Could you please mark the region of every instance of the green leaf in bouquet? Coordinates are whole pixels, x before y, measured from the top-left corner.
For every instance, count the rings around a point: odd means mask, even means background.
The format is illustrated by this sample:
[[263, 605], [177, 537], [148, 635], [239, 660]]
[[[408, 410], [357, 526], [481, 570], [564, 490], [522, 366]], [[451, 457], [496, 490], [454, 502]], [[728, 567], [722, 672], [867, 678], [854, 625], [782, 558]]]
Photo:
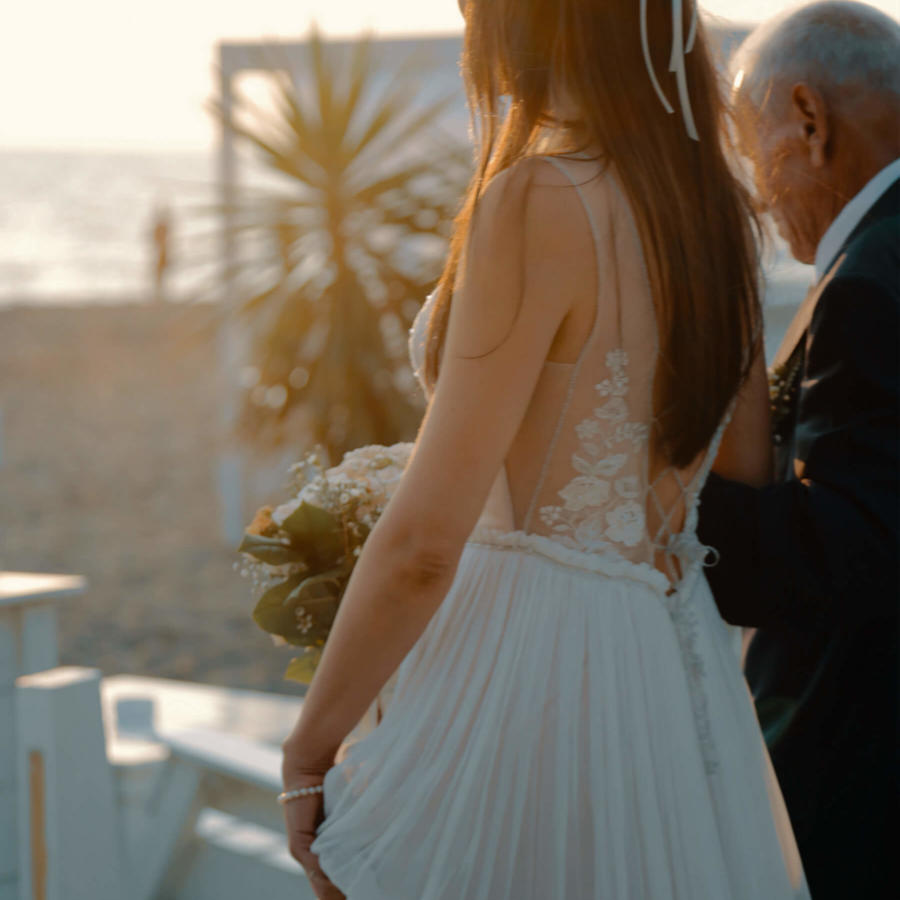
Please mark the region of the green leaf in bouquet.
[[342, 566], [323, 573], [307, 577], [292, 591], [284, 602], [294, 610], [295, 620], [299, 611], [306, 619], [305, 627], [296, 639], [289, 639], [289, 642], [301, 646], [322, 646], [331, 630], [344, 591], [349, 577], [350, 568]]
[[261, 562], [272, 565], [279, 565], [303, 561], [302, 555], [298, 553], [297, 549], [277, 539], [260, 535], [245, 533], [238, 551], [252, 556]]
[[350, 570], [348, 566], [339, 566], [324, 572], [308, 576], [301, 581], [288, 597], [288, 602], [294, 601], [293, 606], [301, 605], [305, 606], [318, 601], [328, 601], [333, 602], [336, 608], [345, 589]]
[[299, 682], [305, 684], [309, 684], [312, 680], [314, 674], [322, 655], [322, 648], [317, 647], [315, 648], [310, 647], [300, 656], [293, 659], [289, 664], [284, 675], [285, 679]]
[[[290, 644], [303, 647], [320, 646], [325, 642], [332, 625], [351, 570], [350, 566], [342, 566], [310, 576], [302, 574], [294, 575], [275, 585], [265, 592], [259, 600], [253, 613], [253, 618], [258, 626], [269, 633], [280, 636]], [[302, 628], [298, 612], [306, 619]]]
[[295, 610], [295, 604], [286, 602], [290, 594], [304, 581], [302, 573], [291, 577], [267, 590], [260, 598], [253, 612], [253, 618], [257, 625], [265, 631], [283, 637], [291, 643], [300, 636]]
[[327, 510], [304, 502], [283, 522], [281, 527], [291, 538], [292, 542], [304, 555], [307, 559], [313, 559], [326, 564], [340, 558], [345, 553], [345, 544], [343, 530], [340, 520]]

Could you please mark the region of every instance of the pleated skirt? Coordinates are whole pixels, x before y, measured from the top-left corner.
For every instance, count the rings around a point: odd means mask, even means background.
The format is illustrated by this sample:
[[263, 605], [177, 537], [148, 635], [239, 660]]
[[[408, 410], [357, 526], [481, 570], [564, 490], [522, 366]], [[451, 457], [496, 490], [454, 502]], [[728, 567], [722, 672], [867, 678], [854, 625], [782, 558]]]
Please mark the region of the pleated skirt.
[[679, 604], [691, 614], [689, 628], [675, 620], [660, 576], [635, 566], [582, 566], [521, 544], [468, 544], [451, 591], [400, 669], [393, 699], [381, 724], [328, 773], [325, 785], [326, 817], [313, 847], [325, 872], [350, 900], [773, 900], [808, 897], [792, 834], [742, 674], [732, 631], [720, 618], [703, 576]]

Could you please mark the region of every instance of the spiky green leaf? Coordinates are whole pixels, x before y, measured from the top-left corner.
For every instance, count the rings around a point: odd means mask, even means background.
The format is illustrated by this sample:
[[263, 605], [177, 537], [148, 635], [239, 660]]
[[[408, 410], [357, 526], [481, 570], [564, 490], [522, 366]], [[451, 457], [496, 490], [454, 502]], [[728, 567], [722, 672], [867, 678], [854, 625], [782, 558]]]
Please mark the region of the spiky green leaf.
[[[416, 87], [429, 65], [418, 59], [396, 60], [378, 54], [367, 39], [340, 53], [313, 33], [301, 66], [293, 65], [276, 46], [265, 57], [266, 68], [281, 67], [273, 77], [272, 103], [264, 109], [239, 95], [231, 122], [240, 140], [276, 178], [265, 190], [246, 188], [228, 211], [233, 240], [252, 240], [253, 252], [233, 259], [235, 279], [243, 293], [237, 302], [247, 310], [244, 324], [253, 327], [252, 361], [260, 373], [259, 389], [247, 392], [240, 421], [244, 434], [263, 444], [289, 440], [323, 445], [334, 460], [351, 447], [367, 443], [393, 443], [413, 435], [421, 414], [420, 398], [397, 387], [408, 378], [408, 363], [386, 338], [381, 318], [398, 313], [408, 323], [411, 309], [423, 299], [439, 274], [442, 253], [429, 250], [411, 267], [409, 253], [433, 238], [437, 247], [444, 243], [468, 172], [467, 153], [437, 130], [450, 98], [423, 105]], [[275, 410], [265, 403], [266, 388], [275, 384], [287, 388], [286, 402]], [[393, 242], [390, 249], [374, 247], [376, 236]], [[419, 213], [432, 211], [433, 228]]]

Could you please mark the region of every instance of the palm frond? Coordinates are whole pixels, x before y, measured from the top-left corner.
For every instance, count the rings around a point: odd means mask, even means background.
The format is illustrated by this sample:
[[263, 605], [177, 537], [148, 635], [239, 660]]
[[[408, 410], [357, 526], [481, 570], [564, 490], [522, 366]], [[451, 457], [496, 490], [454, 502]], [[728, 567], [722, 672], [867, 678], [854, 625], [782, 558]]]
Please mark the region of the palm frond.
[[[313, 32], [303, 65], [293, 70], [285, 59], [272, 79], [272, 107], [265, 110], [240, 97], [231, 123], [237, 136], [265, 169], [281, 178], [278, 190], [248, 188], [228, 212], [235, 241], [253, 240], [254, 255], [238, 254], [239, 284], [251, 285], [242, 299], [243, 316], [253, 332], [252, 355], [260, 380], [243, 398], [242, 433], [257, 441], [324, 445], [333, 458], [362, 443], [391, 443], [412, 437], [420, 415], [419, 399], [407, 389], [411, 378], [398, 335], [438, 276], [447, 234], [468, 174], [469, 150], [437, 132], [453, 96], [422, 105], [414, 89], [427, 70], [420, 60], [384, 61], [366, 38], [340, 53]], [[429, 252], [415, 250], [423, 240]]]

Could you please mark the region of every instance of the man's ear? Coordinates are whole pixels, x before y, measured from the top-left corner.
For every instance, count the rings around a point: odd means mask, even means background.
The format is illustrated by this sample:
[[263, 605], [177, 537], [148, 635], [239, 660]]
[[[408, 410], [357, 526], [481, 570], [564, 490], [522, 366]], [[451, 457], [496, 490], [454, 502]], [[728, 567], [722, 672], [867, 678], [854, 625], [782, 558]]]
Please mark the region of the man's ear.
[[814, 168], [821, 168], [826, 164], [829, 135], [827, 110], [824, 99], [820, 93], [805, 83], [797, 83], [791, 90], [791, 115], [799, 130], [799, 135], [806, 146], [810, 161]]

